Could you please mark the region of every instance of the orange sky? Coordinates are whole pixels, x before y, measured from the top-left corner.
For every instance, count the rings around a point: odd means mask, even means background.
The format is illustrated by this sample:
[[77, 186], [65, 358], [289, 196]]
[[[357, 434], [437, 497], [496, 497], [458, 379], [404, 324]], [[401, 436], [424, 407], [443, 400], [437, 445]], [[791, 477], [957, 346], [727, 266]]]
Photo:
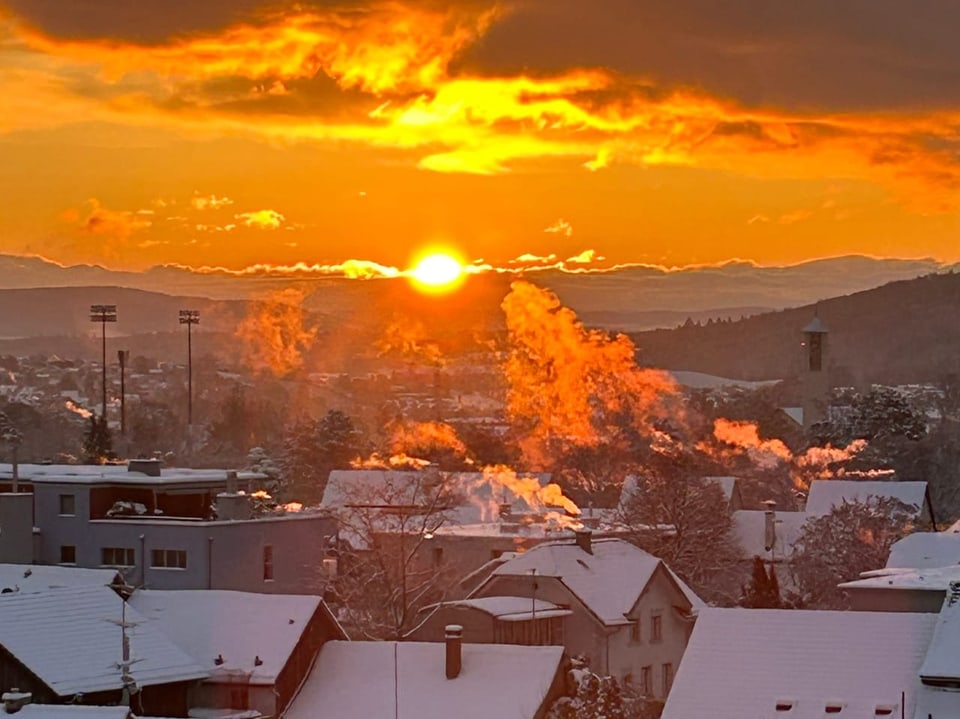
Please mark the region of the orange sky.
[[748, 0], [717, 15], [708, 0], [607, 0], [602, 9], [577, 0], [308, 2], [105, 0], [81, 6], [69, 0], [0, 0], [0, 188], [7, 208], [0, 216], [0, 252], [40, 255], [64, 263], [89, 262], [133, 270], [169, 262], [193, 266], [316, 265], [337, 272], [351, 267], [374, 273], [406, 268], [425, 245], [451, 245], [467, 260], [502, 268], [542, 262], [584, 267], [636, 262], [679, 266], [744, 258], [771, 265], [850, 253], [958, 261], [960, 66], [948, 28], [956, 28], [960, 11], [883, 0], [786, 4]]

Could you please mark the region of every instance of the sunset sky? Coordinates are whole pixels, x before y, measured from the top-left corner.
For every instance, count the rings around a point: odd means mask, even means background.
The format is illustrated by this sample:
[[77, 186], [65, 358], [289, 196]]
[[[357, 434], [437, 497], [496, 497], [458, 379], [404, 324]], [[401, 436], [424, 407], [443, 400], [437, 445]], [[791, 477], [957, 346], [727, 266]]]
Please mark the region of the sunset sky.
[[498, 268], [562, 262], [570, 269], [636, 263], [681, 266], [742, 258], [766, 265], [853, 253], [960, 261], [960, 53], [955, 49], [960, 3], [890, 0], [807, 0], [803, 2], [679, 0], [580, 0], [333, 2], [237, 0], [0, 0], [0, 253], [39, 255], [66, 264], [89, 262], [133, 270], [164, 263], [232, 268], [317, 265], [319, 271], [375, 273], [407, 268], [425, 246], [450, 246], [466, 261]]

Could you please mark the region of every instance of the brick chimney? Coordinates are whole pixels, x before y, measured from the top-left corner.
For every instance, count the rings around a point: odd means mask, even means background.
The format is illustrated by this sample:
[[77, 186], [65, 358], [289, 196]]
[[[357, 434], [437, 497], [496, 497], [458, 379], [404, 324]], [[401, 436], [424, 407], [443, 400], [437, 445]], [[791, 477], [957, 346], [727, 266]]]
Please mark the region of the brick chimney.
[[577, 546], [589, 554], [593, 554], [592, 547], [592, 530], [586, 528], [582, 528], [574, 531]]
[[446, 656], [445, 667], [447, 679], [454, 679], [458, 677], [461, 671], [462, 665], [462, 638], [463, 626], [451, 624], [445, 627], [445, 638]]

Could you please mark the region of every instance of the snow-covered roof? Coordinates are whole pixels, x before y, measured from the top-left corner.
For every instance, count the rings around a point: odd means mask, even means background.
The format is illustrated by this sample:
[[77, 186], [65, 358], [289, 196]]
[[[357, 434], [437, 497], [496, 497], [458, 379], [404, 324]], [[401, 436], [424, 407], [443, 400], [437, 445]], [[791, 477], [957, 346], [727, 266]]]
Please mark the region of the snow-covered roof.
[[[60, 697], [68, 697], [75, 694], [121, 689], [121, 620], [124, 602], [114, 591], [106, 587], [89, 586], [54, 589], [33, 594], [13, 593], [0, 595], [0, 644]], [[133, 660], [131, 673], [140, 687], [204, 678], [209, 674], [163, 635], [160, 630], [131, 607], [126, 606], [127, 631]]]
[[27, 704], [16, 712], [18, 718], [29, 719], [127, 719], [130, 715], [130, 707], [122, 706], [61, 705], [43, 704]]
[[120, 574], [114, 569], [92, 569], [51, 565], [0, 564], [0, 591], [10, 590], [15, 592], [32, 593], [58, 588], [70, 587], [105, 586], [112, 584]]
[[845, 502], [866, 502], [869, 497], [884, 498], [895, 498], [908, 505], [914, 505], [918, 512], [923, 509], [927, 483], [922, 481], [861, 481], [833, 479], [829, 480], [814, 480], [810, 485], [805, 511], [812, 516], [822, 516], [830, 513], [833, 508]]
[[[538, 510], [514, 492], [488, 479], [480, 472], [428, 472], [389, 470], [332, 470], [329, 476], [321, 504], [326, 507], [337, 508], [355, 506], [424, 506], [431, 502], [434, 495], [427, 487], [436, 476], [452, 484], [451, 498], [460, 500], [446, 512], [447, 524], [474, 524], [497, 519], [500, 503], [510, 503], [512, 512], [521, 513]], [[522, 478], [533, 478], [541, 488], [549, 483], [550, 474], [518, 474]]]
[[892, 545], [886, 566], [893, 568], [909, 568], [926, 569], [960, 564], [960, 533], [949, 530], [944, 532], [917, 532], [906, 536]]
[[662, 719], [743, 719], [747, 717], [783, 717], [787, 719], [824, 719], [827, 704], [842, 705], [841, 717], [875, 717], [878, 707], [891, 707], [890, 717], [900, 717], [901, 692], [906, 692], [905, 716], [912, 717], [920, 686], [918, 671], [938, 620], [934, 614], [707, 608], [700, 611], [662, 715]]
[[462, 644], [462, 671], [455, 679], [447, 680], [445, 673], [445, 644], [441, 642], [355, 642], [332, 641], [325, 644], [311, 673], [285, 713], [285, 719], [312, 719], [319, 716], [353, 719], [408, 717], [419, 719], [533, 719], [543, 704], [562, 662], [563, 648], [558, 646], [529, 646], [486, 644]]
[[[241, 677], [249, 684], [271, 685], [275, 683], [321, 601], [319, 597], [304, 595], [259, 594], [224, 590], [139, 590], [129, 599], [129, 604], [142, 614], [148, 622], [172, 641], [198, 664], [208, 670], [211, 681]], [[222, 657], [222, 664], [215, 664], [216, 657]]]
[[949, 590], [937, 619], [935, 631], [919, 673], [922, 680], [960, 681], [960, 657], [957, 653], [957, 648], [960, 643], [960, 587]]
[[442, 606], [471, 608], [481, 611], [502, 621], [521, 621], [537, 617], [541, 618], [565, 616], [572, 614], [570, 609], [545, 600], [510, 596], [486, 596], [444, 602]]
[[862, 578], [837, 585], [843, 589], [898, 589], [911, 590], [946, 591], [949, 587], [951, 582], [960, 581], [960, 564], [947, 567], [918, 569], [910, 568], [890, 568], [870, 571], [860, 574]]
[[[491, 577], [539, 574], [559, 578], [581, 602], [606, 624], [622, 624], [628, 622], [625, 615], [631, 610], [662, 561], [624, 540], [614, 539], [594, 539], [591, 544], [592, 553], [585, 552], [575, 541], [543, 543], [517, 556], [493, 570]], [[663, 564], [664, 568], [676, 582], [682, 593], [695, 609], [704, 605], [701, 599]]]
[[749, 389], [754, 389], [777, 384], [781, 380], [764, 380], [754, 381], [734, 379], [693, 371], [671, 370], [667, 371], [679, 385], [695, 389], [714, 389], [724, 387], [735, 387]]
[[[764, 510], [737, 510], [732, 513], [733, 521], [733, 534], [744, 555], [748, 557], [759, 556], [769, 559], [770, 553], [766, 547], [766, 519]], [[776, 543], [773, 550], [773, 558], [780, 559], [791, 556], [804, 524], [810, 516], [804, 512], [786, 512], [776, 511], [775, 516], [775, 529]]]
[[[737, 488], [738, 478], [731, 476], [709, 476], [702, 478], [706, 481], [717, 485], [728, 502], [732, 500], [734, 493]], [[618, 504], [620, 508], [626, 507], [637, 490], [637, 477], [634, 475], [627, 475], [624, 479]]]
[[780, 409], [791, 419], [797, 424], [802, 426], [804, 422], [804, 411], [803, 407], [793, 406], [788, 407], [781, 407]]
[[[18, 474], [21, 481], [32, 483], [73, 484], [124, 484], [147, 485], [226, 483], [226, 469], [162, 468], [160, 476], [153, 476], [137, 471], [128, 471], [127, 465], [58, 465], [18, 464]], [[266, 480], [266, 475], [255, 472], [238, 472], [238, 482]], [[8, 463], [0, 463], [0, 479], [9, 480], [12, 476], [12, 466]]]

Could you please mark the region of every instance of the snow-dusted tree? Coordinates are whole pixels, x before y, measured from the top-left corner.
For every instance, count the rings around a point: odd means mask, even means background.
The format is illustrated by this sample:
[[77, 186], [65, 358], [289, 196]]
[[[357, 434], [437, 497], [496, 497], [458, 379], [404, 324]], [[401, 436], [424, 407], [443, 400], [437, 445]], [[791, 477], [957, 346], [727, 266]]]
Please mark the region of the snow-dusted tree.
[[729, 604], [736, 600], [739, 586], [728, 586], [717, 580], [728, 575], [742, 557], [732, 533], [733, 522], [728, 502], [718, 484], [696, 475], [692, 458], [659, 456], [653, 457], [636, 476], [634, 489], [619, 509], [620, 521], [629, 528], [632, 541], [646, 551], [661, 559], [706, 599]]
[[800, 606], [823, 609], [841, 609], [846, 607], [846, 598], [837, 585], [846, 581], [857, 579], [862, 572], [881, 568], [885, 565], [892, 544], [912, 531], [917, 508], [890, 497], [869, 497], [863, 502], [844, 502], [834, 507], [829, 514], [808, 519], [803, 526], [799, 539], [795, 543], [795, 551], [789, 565], [799, 592], [795, 602]]
[[754, 556], [750, 583], [744, 587], [739, 603], [741, 607], [758, 608], [780, 608], [782, 604], [780, 596], [778, 577], [772, 564], [768, 570], [762, 558]]
[[418, 613], [424, 606], [443, 600], [458, 577], [444, 562], [440, 552], [433, 549], [434, 532], [445, 522], [451, 509], [463, 501], [446, 475], [433, 471], [378, 474], [374, 481], [361, 483], [351, 488], [344, 488], [345, 508], [341, 510], [338, 547], [338, 575], [332, 586], [332, 602], [351, 636], [369, 639], [402, 639], [416, 626]]
[[566, 679], [566, 694], [555, 701], [548, 711], [545, 719], [657, 719], [662, 709], [662, 702], [647, 699], [636, 695], [629, 686], [622, 686], [615, 677], [599, 675], [591, 671], [586, 661], [581, 657], [572, 657]]

